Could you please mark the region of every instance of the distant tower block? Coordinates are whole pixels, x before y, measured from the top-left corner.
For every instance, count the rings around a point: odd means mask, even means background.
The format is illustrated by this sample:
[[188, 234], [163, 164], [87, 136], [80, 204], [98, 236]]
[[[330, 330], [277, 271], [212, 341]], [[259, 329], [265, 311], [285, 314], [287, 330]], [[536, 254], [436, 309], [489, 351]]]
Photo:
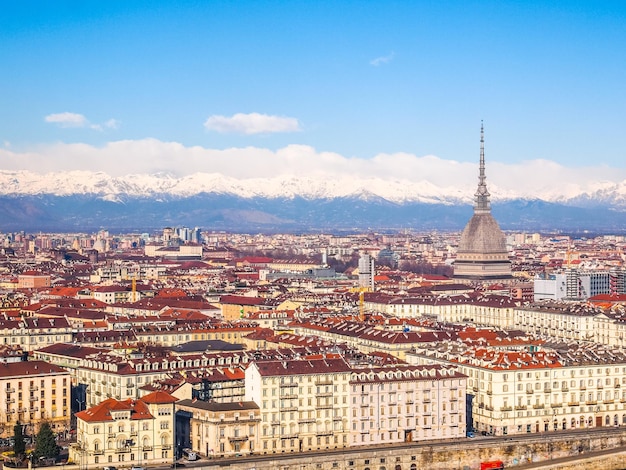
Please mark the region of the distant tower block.
[[374, 290], [375, 263], [375, 259], [368, 254], [362, 254], [360, 258], [358, 263], [359, 275], [359, 288], [366, 288], [372, 291]]
[[511, 278], [511, 264], [506, 246], [505, 236], [491, 213], [490, 196], [486, 184], [484, 150], [484, 130], [481, 122], [479, 181], [475, 195], [474, 214], [462, 232], [454, 265], [454, 277], [467, 279], [482, 280], [507, 279]]

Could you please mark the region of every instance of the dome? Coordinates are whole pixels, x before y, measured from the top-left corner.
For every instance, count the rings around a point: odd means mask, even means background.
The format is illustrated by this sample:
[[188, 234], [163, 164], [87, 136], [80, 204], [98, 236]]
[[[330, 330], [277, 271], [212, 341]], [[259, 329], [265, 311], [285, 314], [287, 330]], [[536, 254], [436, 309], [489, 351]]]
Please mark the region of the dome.
[[461, 235], [457, 253], [507, 253], [506, 242], [505, 237], [497, 222], [490, 213], [475, 213], [466, 226]]

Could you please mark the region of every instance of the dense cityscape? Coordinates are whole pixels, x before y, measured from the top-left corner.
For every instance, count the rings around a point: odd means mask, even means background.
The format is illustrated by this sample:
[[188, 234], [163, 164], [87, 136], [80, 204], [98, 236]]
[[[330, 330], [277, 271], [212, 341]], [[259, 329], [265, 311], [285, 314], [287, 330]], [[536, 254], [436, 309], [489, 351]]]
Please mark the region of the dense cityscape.
[[625, 2], [239, 1], [134, 1], [23, 0], [3, 3], [0, 18], [0, 385], [0, 461], [5, 468], [63, 470], [432, 470], [626, 470], [626, 119]]
[[[237, 234], [183, 227], [166, 227], [158, 233], [4, 233], [0, 235], [2, 305], [0, 399], [3, 439], [33, 439], [50, 429], [68, 450], [67, 461], [85, 469], [112, 466], [156, 466], [185, 461], [324, 452], [334, 449], [369, 449], [401, 444], [539, 435], [561, 431], [626, 428], [626, 275], [623, 236], [580, 237], [502, 232], [491, 212], [481, 134], [480, 166], [473, 215], [462, 233], [262, 234]], [[480, 464], [489, 469], [519, 463], [519, 458], [492, 450], [500, 459]], [[425, 453], [412, 464], [411, 468], [425, 468]], [[364, 464], [350, 460], [347, 466], [369, 468]], [[527, 461], [543, 459], [529, 454]], [[16, 450], [9, 459], [20, 460]]]

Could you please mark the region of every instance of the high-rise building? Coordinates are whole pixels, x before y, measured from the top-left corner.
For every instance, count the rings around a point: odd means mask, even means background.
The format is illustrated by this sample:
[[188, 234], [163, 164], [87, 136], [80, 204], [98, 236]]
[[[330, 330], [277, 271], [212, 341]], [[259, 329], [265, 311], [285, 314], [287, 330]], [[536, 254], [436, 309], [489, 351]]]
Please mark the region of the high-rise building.
[[375, 263], [375, 259], [370, 255], [365, 253], [360, 256], [358, 263], [359, 277], [359, 287], [369, 289], [373, 291], [374, 289]]
[[490, 197], [486, 184], [484, 150], [484, 129], [481, 123], [479, 179], [478, 187], [475, 196], [474, 213], [461, 235], [454, 265], [454, 277], [467, 279], [482, 280], [504, 279], [511, 278], [511, 265], [507, 249], [505, 236], [491, 212]]

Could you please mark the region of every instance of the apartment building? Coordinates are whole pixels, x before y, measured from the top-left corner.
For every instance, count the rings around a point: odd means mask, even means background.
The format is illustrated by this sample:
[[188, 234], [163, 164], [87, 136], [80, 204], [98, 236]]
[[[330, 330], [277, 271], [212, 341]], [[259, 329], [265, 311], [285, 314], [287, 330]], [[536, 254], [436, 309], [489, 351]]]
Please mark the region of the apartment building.
[[19, 362], [4, 362], [0, 364], [0, 436], [4, 437], [13, 436], [13, 426], [18, 422], [23, 423], [27, 435], [36, 435], [42, 422], [48, 422], [55, 433], [69, 431], [70, 419], [71, 382], [69, 372], [58, 366], [41, 361], [21, 361]]
[[402, 318], [411, 318], [424, 317], [443, 322], [470, 322], [480, 324], [487, 324], [495, 327], [510, 328], [514, 322], [514, 309], [518, 304], [508, 296], [496, 295], [488, 295], [473, 293], [469, 294], [439, 296], [437, 295], [427, 295], [411, 298], [401, 298], [390, 301], [388, 305], [387, 313]]
[[[135, 352], [127, 356], [123, 354], [113, 352], [107, 353], [101, 352], [84, 358], [81, 366], [76, 369], [76, 381], [86, 387], [86, 406], [93, 406], [108, 398], [114, 398], [120, 400], [140, 397], [137, 388], [156, 381], [168, 378], [171, 374], [178, 373], [190, 374], [204, 369], [213, 368], [236, 367], [243, 361], [248, 361], [244, 353], [232, 353], [200, 354], [181, 356], [173, 354], [167, 355], [154, 355]], [[236, 383], [237, 378], [233, 377], [234, 384], [216, 394], [227, 402], [226, 392], [229, 391], [240, 396], [240, 391]]]
[[248, 401], [225, 403], [210, 402], [198, 400], [182, 400], [176, 404], [177, 415], [186, 414], [189, 420], [188, 426], [184, 425], [177, 432], [182, 436], [180, 440], [194, 451], [204, 456], [213, 457], [222, 457], [251, 454], [257, 450], [258, 444], [260, 416], [258, 404]]
[[326, 340], [356, 348], [366, 353], [377, 352], [382, 352], [390, 354], [402, 360], [406, 352], [411, 350], [421, 343], [445, 340], [456, 340], [456, 334], [451, 331], [392, 331], [354, 321], [344, 321], [337, 323], [331, 320], [325, 324], [323, 320], [314, 322], [295, 322], [289, 325], [296, 334], [302, 335], [317, 336]]
[[77, 442], [70, 449], [69, 458], [83, 469], [101, 467], [106, 465], [119, 466], [129, 466], [156, 465], [174, 462], [174, 419], [176, 398], [163, 391], [157, 391], [138, 399], [118, 400], [111, 398], [76, 414], [77, 424]]
[[468, 376], [467, 385], [468, 405], [472, 411], [467, 426], [495, 435], [504, 435], [609, 426], [626, 426], [626, 355], [623, 351], [596, 344], [575, 342], [547, 344], [502, 341], [498, 346], [471, 346], [461, 343], [441, 343], [426, 345], [407, 355], [407, 361], [416, 364], [436, 364], [455, 365], [461, 373]]
[[279, 360], [257, 361], [250, 363], [246, 370], [246, 400], [259, 404], [261, 416], [258, 453], [273, 453], [306, 451], [347, 447], [349, 443], [349, 395], [350, 367], [343, 358], [336, 355], [332, 357], [321, 357], [314, 359]]
[[603, 314], [603, 310], [599, 308], [580, 303], [545, 302], [530, 305], [526, 307], [517, 307], [514, 311], [514, 323], [513, 328], [519, 329], [525, 332], [539, 336], [548, 336], [562, 340], [593, 341], [597, 339], [596, 329], [600, 326], [595, 318]]
[[466, 427], [465, 395], [467, 377], [457, 371], [455, 367], [438, 365], [428, 366], [397, 365], [389, 367], [355, 369], [351, 374], [350, 385], [350, 446], [375, 445], [432, 439], [448, 439], [465, 437]]
[[50, 274], [34, 271], [25, 271], [17, 276], [18, 280], [18, 289], [31, 289], [46, 288], [51, 286], [51, 278]]
[[46, 318], [27, 317], [19, 319], [0, 319], [0, 345], [19, 346], [25, 351], [33, 351], [60, 342], [72, 342], [72, 328], [67, 319], [63, 318]]

